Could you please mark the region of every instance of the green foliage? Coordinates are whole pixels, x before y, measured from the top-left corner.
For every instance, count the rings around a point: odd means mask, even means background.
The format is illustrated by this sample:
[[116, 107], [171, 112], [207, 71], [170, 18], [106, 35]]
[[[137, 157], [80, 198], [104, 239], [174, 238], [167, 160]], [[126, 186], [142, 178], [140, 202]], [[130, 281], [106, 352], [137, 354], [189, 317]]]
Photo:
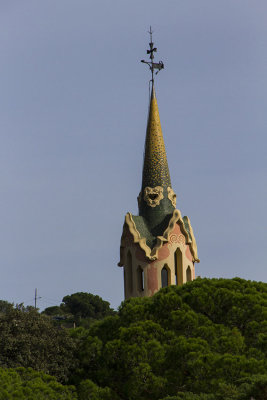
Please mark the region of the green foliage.
[[80, 364], [72, 378], [75, 383], [90, 379], [88, 388], [93, 387], [92, 382], [100, 388], [108, 388], [122, 400], [235, 400], [266, 399], [266, 378], [267, 363], [266, 359], [267, 311], [267, 284], [251, 282], [236, 278], [232, 280], [220, 279], [199, 279], [180, 287], [174, 286], [163, 289], [151, 298], [136, 298], [125, 301], [120, 307], [118, 315], [108, 317], [92, 325], [89, 330], [74, 330], [71, 334], [79, 343], [77, 356]]
[[14, 369], [6, 369], [0, 368], [0, 400], [73, 400], [77, 399], [76, 388], [69, 386], [64, 386], [57, 382], [54, 377], [38, 372], [34, 371], [31, 369], [20, 368]]
[[[0, 367], [29, 367], [54, 375], [53, 377], [32, 370], [21, 368], [14, 370], [0, 368], [0, 400], [12, 399], [25, 400], [46, 399], [101, 400], [252, 400], [267, 400], [267, 284], [235, 279], [231, 280], [221, 279], [199, 279], [180, 287], [174, 286], [163, 289], [151, 298], [133, 298], [122, 303], [117, 314], [99, 297], [83, 292], [64, 297], [63, 302], [59, 307], [49, 307], [42, 316], [35, 310], [21, 305], [15, 308], [5, 301], [0, 301]], [[52, 319], [56, 316], [79, 324], [79, 328], [66, 330], [60, 325], [55, 325]], [[61, 385], [54, 378], [74, 384], [76, 388]]]
[[44, 314], [45, 314], [49, 316], [59, 316], [64, 315], [64, 311], [62, 307], [58, 306], [52, 306], [47, 308], [46, 308], [43, 313]]
[[0, 300], [0, 315], [3, 314], [4, 314], [12, 310], [13, 308], [13, 304], [9, 303], [9, 302], [2, 300]]
[[251, 400], [252, 397], [256, 400], [266, 400], [267, 398], [267, 375], [255, 375], [253, 376], [252, 376], [242, 380], [241, 382], [240, 390], [242, 394], [240, 398], [242, 400]]
[[43, 313], [47, 315], [51, 316], [60, 323], [66, 326], [71, 327], [75, 323], [76, 326], [83, 326], [87, 328], [91, 325], [94, 321], [102, 319], [107, 316], [115, 314], [114, 310], [110, 308], [109, 302], [103, 300], [100, 296], [89, 293], [82, 292], [78, 292], [64, 297], [60, 306], [55, 306], [46, 308]]
[[100, 296], [91, 294], [91, 293], [78, 292], [63, 298], [64, 308], [66, 311], [78, 317], [85, 318], [101, 319], [106, 316], [112, 314], [113, 310], [109, 308], [109, 303], [103, 300]]
[[78, 388], [78, 390], [79, 400], [118, 400], [118, 398], [114, 392], [109, 388], [101, 388], [92, 382], [92, 381], [88, 379], [86, 380], [81, 382], [81, 383]]
[[1, 311], [0, 316], [0, 367], [16, 368], [17, 367], [31, 367], [38, 371], [43, 371], [55, 377], [62, 382], [69, 378], [70, 370], [75, 364], [74, 355], [75, 343], [65, 329], [59, 329], [55, 327], [50, 318], [39, 314], [34, 308], [21, 305], [14, 307], [10, 304], [5, 304], [1, 302], [0, 307]]
[[171, 396], [163, 397], [165, 398], [160, 400], [215, 400], [215, 396], [213, 395], [202, 394], [198, 395], [191, 392], [181, 392], [176, 396]]

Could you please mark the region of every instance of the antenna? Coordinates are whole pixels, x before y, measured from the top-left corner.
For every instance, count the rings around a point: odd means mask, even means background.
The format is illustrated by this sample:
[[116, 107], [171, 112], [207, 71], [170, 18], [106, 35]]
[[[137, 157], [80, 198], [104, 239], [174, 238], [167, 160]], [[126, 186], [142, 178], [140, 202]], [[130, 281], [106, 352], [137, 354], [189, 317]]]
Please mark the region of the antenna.
[[40, 297], [41, 296], [37, 297], [37, 288], [35, 288], [35, 292], [34, 305], [35, 303], [34, 308], [37, 309], [37, 300], [42, 298]]
[[148, 32], [150, 35], [150, 41], [149, 45], [150, 49], [148, 51], [147, 49], [147, 54], [149, 54], [150, 61], [141, 60], [141, 62], [146, 64], [149, 66], [151, 73], [152, 77], [151, 82], [152, 80], [152, 86], [154, 83], [154, 71], [157, 70], [155, 73], [156, 76], [160, 70], [163, 69], [164, 69], [164, 65], [162, 61], [160, 61], [157, 63], [154, 62], [154, 53], [157, 52], [157, 48], [154, 47], [154, 45], [152, 37], [153, 32], [151, 27], [150, 25], [150, 29]]

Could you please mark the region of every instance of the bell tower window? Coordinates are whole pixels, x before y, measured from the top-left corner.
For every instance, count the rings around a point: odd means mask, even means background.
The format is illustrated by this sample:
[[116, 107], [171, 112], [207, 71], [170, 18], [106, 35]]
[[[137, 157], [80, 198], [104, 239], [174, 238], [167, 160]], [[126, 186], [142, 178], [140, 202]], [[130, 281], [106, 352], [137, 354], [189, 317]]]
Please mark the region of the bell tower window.
[[186, 271], [186, 278], [187, 282], [192, 281], [192, 278], [191, 269], [189, 265]]
[[177, 285], [181, 285], [183, 282], [183, 277], [182, 258], [182, 253], [179, 247], [178, 247], [175, 252], [174, 255], [175, 274], [175, 284]]
[[137, 280], [138, 290], [140, 291], [144, 291], [144, 270], [139, 266], [138, 265], [137, 272]]
[[128, 251], [127, 256], [127, 262], [126, 269], [127, 267], [126, 274], [126, 280], [127, 278], [126, 286], [129, 294], [131, 294], [133, 289], [133, 282], [132, 265], [132, 256], [130, 251]]
[[165, 287], [167, 287], [169, 284], [169, 271], [166, 265], [162, 268], [161, 273], [161, 278], [162, 288]]
[[175, 285], [178, 285], [178, 266], [176, 252], [174, 254], [174, 258], [175, 274]]

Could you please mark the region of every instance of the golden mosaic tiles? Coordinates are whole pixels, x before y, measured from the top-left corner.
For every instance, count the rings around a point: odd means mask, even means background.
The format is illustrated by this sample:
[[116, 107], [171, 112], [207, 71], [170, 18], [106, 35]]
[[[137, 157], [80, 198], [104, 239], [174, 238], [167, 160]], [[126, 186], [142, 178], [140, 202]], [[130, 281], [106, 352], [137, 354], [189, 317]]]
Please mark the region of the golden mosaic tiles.
[[170, 177], [166, 154], [164, 142], [161, 127], [159, 114], [157, 102], [155, 95], [152, 95], [151, 99], [149, 116], [147, 130], [145, 148], [145, 152], [143, 172], [143, 188], [147, 186], [149, 187], [164, 186], [171, 186]]

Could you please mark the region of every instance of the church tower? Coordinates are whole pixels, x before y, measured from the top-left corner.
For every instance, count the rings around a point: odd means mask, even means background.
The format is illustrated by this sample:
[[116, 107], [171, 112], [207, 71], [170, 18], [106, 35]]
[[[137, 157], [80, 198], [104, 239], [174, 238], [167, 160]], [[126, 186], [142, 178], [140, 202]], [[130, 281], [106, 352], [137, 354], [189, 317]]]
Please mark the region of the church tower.
[[196, 243], [190, 221], [187, 216], [182, 217], [180, 212], [176, 207], [176, 195], [172, 189], [170, 176], [157, 103], [154, 84], [154, 72], [158, 73], [164, 66], [162, 62], [154, 63], [154, 54], [157, 50], [152, 41], [152, 32], [150, 27], [150, 48], [147, 52], [150, 56], [150, 62], [142, 61], [148, 65], [152, 74], [150, 102], [146, 133], [141, 190], [138, 197], [139, 216], [135, 216], [128, 212], [125, 217], [120, 249], [120, 261], [118, 265], [124, 269], [124, 286], [125, 298], [151, 296], [163, 287], [170, 285], [179, 285], [195, 279], [195, 263], [199, 262]]

